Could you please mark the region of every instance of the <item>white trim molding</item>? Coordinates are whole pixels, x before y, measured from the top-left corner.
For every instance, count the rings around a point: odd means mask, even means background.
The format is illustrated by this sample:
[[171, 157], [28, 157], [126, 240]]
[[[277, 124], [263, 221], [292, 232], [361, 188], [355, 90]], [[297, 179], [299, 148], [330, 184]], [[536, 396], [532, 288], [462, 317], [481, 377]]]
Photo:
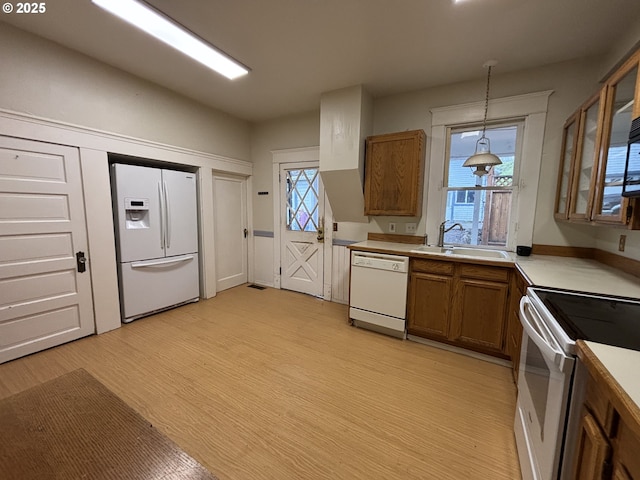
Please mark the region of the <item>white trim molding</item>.
[[[273, 225], [273, 287], [281, 289], [281, 232], [282, 222], [281, 215], [280, 168], [281, 164], [294, 163], [319, 162], [319, 146], [275, 150], [272, 150], [273, 160]], [[325, 192], [325, 200], [324, 215], [325, 221], [323, 255], [324, 260], [323, 285], [323, 299], [331, 301], [332, 251], [333, 229], [329, 227], [333, 224], [333, 217], [330, 205], [326, 198]]]
[[[0, 135], [70, 146], [79, 149], [82, 173], [82, 183], [88, 220], [87, 229], [89, 248], [89, 261], [93, 260], [91, 272], [96, 326], [96, 332], [101, 333], [120, 326], [118, 286], [116, 272], [115, 240], [113, 231], [108, 158], [108, 153], [125, 155], [190, 166], [199, 168], [200, 265], [201, 275], [201, 296], [206, 299], [216, 295], [215, 258], [213, 240], [213, 170], [248, 177], [252, 176], [253, 166], [251, 162], [136, 138], [7, 110], [0, 108]], [[248, 212], [251, 212], [251, 198], [248, 194]], [[94, 292], [100, 292], [98, 298]]]
[[[533, 230], [542, 155], [545, 125], [549, 98], [554, 91], [550, 90], [522, 95], [489, 100], [487, 121], [511, 120], [524, 120], [524, 134], [522, 148], [522, 161], [520, 165], [520, 186], [519, 201], [514, 214], [517, 220], [515, 238], [510, 243], [514, 245], [531, 245], [533, 240]], [[484, 114], [484, 101], [431, 109], [432, 118], [429, 185], [427, 202], [431, 210], [439, 212], [443, 211], [443, 188], [447, 135], [447, 128], [482, 122]], [[439, 224], [441, 220], [440, 215], [427, 217], [426, 230], [429, 238], [437, 238]]]

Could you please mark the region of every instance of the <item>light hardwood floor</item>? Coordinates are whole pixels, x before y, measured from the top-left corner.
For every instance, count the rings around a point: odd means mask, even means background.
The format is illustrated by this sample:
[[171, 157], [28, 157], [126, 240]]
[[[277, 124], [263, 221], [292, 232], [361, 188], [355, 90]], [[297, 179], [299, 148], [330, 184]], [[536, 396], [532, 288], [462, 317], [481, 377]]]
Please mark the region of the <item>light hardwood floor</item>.
[[347, 307], [291, 292], [269, 289], [261, 291], [243, 286], [219, 293], [217, 297], [140, 320], [103, 335], [86, 338], [0, 366], [0, 399], [82, 366], [221, 479], [470, 479], [512, 480], [521, 478], [512, 429], [515, 405], [515, 389], [509, 368], [408, 341], [402, 341], [347, 325]]

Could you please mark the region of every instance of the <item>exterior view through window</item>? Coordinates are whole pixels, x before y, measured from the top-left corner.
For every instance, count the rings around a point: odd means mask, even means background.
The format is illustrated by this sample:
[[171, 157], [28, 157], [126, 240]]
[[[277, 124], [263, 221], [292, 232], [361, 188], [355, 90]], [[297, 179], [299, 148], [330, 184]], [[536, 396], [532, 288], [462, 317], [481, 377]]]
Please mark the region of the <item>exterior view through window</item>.
[[476, 127], [450, 128], [444, 184], [444, 193], [446, 197], [445, 219], [447, 228], [456, 222], [462, 225], [462, 229], [455, 227], [445, 234], [444, 243], [456, 245], [478, 245], [498, 247], [506, 247], [513, 232], [515, 223], [511, 218], [511, 211], [516, 202], [517, 195], [520, 147], [523, 126], [523, 122], [511, 122], [507, 124], [494, 125], [486, 128], [486, 137], [491, 141], [491, 152], [500, 158], [502, 164], [493, 167], [488, 174], [481, 177], [475, 176], [470, 168], [462, 166], [465, 160], [475, 152], [476, 141], [481, 137], [481, 130]]
[[287, 205], [286, 226], [288, 230], [295, 231], [300, 231], [313, 232], [318, 230], [318, 198], [319, 180], [318, 176], [319, 168], [307, 168], [307, 169], [286, 170], [287, 194]]

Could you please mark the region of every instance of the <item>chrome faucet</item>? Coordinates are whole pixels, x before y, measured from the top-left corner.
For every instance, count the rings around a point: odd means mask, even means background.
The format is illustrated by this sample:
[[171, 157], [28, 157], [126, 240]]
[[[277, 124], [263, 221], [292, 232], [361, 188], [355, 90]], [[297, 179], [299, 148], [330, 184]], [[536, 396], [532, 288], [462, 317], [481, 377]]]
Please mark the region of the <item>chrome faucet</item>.
[[463, 226], [459, 223], [456, 223], [447, 228], [445, 228], [446, 220], [440, 224], [439, 229], [439, 233], [437, 246], [439, 247], [443, 247], [444, 245], [444, 235], [447, 231], [448, 232], [457, 226], [460, 230], [464, 230]]

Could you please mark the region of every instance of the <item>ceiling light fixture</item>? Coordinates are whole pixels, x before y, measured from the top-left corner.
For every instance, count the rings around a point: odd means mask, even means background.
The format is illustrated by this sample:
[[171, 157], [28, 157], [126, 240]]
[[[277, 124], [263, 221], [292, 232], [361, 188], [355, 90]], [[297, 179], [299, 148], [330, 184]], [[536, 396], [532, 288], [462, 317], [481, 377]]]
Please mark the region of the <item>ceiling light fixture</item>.
[[173, 20], [146, 4], [135, 0], [92, 0], [93, 3], [114, 15], [131, 24], [174, 48], [211, 69], [232, 80], [247, 74], [249, 69], [214, 47], [196, 36]]
[[464, 162], [463, 167], [469, 167], [475, 169], [472, 173], [480, 177], [488, 173], [487, 167], [491, 168], [502, 163], [500, 159], [490, 151], [490, 140], [485, 136], [489, 99], [491, 68], [498, 64], [496, 60], [489, 60], [482, 67], [488, 68], [486, 92], [482, 135], [476, 143], [475, 153]]

